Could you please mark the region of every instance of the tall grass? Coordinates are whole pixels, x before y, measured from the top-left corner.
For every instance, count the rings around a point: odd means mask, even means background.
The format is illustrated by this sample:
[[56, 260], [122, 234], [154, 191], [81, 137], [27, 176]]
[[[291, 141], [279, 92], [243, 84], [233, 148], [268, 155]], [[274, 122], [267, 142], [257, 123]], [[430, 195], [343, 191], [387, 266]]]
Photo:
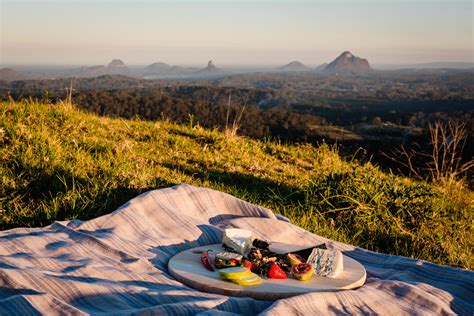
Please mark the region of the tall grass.
[[232, 124], [233, 125], [230, 125], [231, 109], [231, 95], [229, 95], [228, 100], [226, 115], [226, 121], [225, 128], [224, 132], [227, 138], [232, 138], [236, 136], [241, 123], [242, 117], [247, 105], [246, 102], [240, 109], [238, 108], [236, 109], [234, 114], [234, 118]]
[[217, 189], [266, 207], [291, 219], [293, 223], [317, 234], [377, 251], [428, 260], [439, 263], [468, 268], [473, 268], [473, 193], [460, 181], [451, 181], [431, 183], [404, 178], [384, 173], [374, 166], [341, 159], [335, 148], [326, 145], [315, 147], [308, 144], [288, 145], [268, 140], [258, 141], [236, 136], [231, 139], [219, 131], [174, 124], [167, 121], [149, 122], [98, 117], [79, 111], [68, 105], [49, 105], [32, 102], [21, 103], [5, 102], [0, 104], [0, 230], [21, 226], [34, 227], [47, 225], [56, 220], [73, 219], [90, 219], [112, 211], [122, 204], [144, 191], [184, 183]]
[[474, 167], [474, 159], [463, 159], [463, 154], [468, 136], [466, 122], [451, 119], [447, 121], [436, 121], [428, 125], [429, 135], [429, 143], [423, 146], [415, 144], [408, 148], [403, 145], [393, 150], [391, 154], [383, 154], [388, 158], [406, 168], [411, 175], [420, 179], [428, 178], [433, 181], [456, 181], [461, 178], [465, 178], [472, 176], [471, 171]]

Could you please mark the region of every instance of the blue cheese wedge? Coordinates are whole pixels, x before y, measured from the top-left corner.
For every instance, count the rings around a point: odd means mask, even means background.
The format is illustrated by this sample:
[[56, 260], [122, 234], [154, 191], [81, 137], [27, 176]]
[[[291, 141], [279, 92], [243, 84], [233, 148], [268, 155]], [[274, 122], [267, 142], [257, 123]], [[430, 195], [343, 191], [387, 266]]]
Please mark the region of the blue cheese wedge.
[[250, 250], [254, 238], [252, 232], [247, 230], [241, 229], [225, 229], [222, 241], [223, 244], [231, 249], [237, 253], [242, 255], [246, 255]]
[[343, 270], [343, 257], [341, 252], [337, 250], [328, 250], [324, 249], [314, 248], [312, 252], [308, 258], [307, 263], [313, 264], [315, 268], [315, 273], [320, 276], [330, 277], [334, 278], [341, 274]]
[[219, 269], [223, 268], [240, 266], [242, 261], [242, 255], [236, 254], [238, 253], [228, 252], [220, 252], [215, 255], [214, 261], [214, 265]]
[[234, 259], [238, 261], [241, 261], [243, 256], [235, 253], [229, 252], [220, 252], [215, 255], [215, 258], [229, 261], [232, 259]]

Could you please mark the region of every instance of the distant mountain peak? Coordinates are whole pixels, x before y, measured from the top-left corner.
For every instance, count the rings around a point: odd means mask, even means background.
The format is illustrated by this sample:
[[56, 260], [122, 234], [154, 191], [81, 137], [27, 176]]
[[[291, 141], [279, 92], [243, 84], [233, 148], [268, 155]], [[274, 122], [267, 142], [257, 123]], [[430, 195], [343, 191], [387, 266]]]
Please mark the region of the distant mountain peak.
[[208, 65], [204, 68], [198, 71], [197, 73], [206, 74], [220, 73], [223, 72], [220, 68], [216, 67], [212, 61], [213, 60], [209, 60]]
[[367, 60], [368, 59], [360, 58], [354, 55], [349, 51], [345, 51], [336, 58], [336, 59], [327, 65], [324, 70], [328, 72], [362, 72], [372, 70]]
[[299, 61], [291, 61], [291, 62], [285, 65], [278, 68], [279, 70], [284, 71], [306, 71], [311, 69]]
[[144, 68], [145, 72], [149, 74], [156, 74], [165, 72], [169, 71], [172, 67], [169, 65], [163, 62], [156, 62], [154, 63], [153, 63]]
[[107, 66], [108, 75], [109, 74], [113, 75], [118, 74], [125, 75], [130, 73], [130, 71], [123, 61], [119, 59], [113, 59]]
[[171, 66], [163, 62], [156, 62], [151, 64], [147, 67], [153, 66], [151, 67], [162, 66], [167, 67], [171, 67]]
[[122, 67], [126, 67], [125, 63], [120, 59], [114, 59], [108, 64], [107, 68], [113, 68]]

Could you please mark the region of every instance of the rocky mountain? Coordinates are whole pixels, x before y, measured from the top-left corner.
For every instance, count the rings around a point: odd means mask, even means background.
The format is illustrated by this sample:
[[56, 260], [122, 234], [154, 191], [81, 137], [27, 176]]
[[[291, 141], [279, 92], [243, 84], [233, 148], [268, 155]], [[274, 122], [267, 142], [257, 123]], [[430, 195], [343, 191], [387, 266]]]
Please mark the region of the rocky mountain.
[[349, 51], [345, 51], [333, 61], [327, 65], [324, 69], [325, 72], [364, 72], [372, 70], [367, 60], [367, 59], [360, 58], [355, 56]]
[[315, 68], [315, 71], [323, 71], [328, 64], [326, 63], [324, 63], [320, 65]]
[[115, 74], [121, 74], [125, 75], [130, 74], [130, 70], [129, 69], [122, 60], [118, 59], [113, 59], [107, 66], [107, 73], [112, 75]]
[[211, 59], [208, 63], [208, 65], [204, 68], [198, 71], [197, 74], [206, 75], [208, 75], [219, 74], [223, 72], [223, 70], [217, 67], [213, 64], [212, 60]]
[[101, 65], [90, 66], [86, 66], [70, 70], [63, 74], [67, 77], [77, 77], [88, 78], [101, 76], [106, 75], [130, 75], [130, 69], [119, 59], [113, 59], [107, 66]]
[[27, 79], [27, 76], [24, 74], [13, 69], [9, 68], [3, 68], [1, 69], [0, 70], [0, 80], [6, 81], [10, 81], [21, 80]]
[[292, 72], [308, 71], [312, 69], [308, 67], [302, 63], [298, 61], [293, 61], [291, 62], [278, 68], [279, 71]]
[[152, 64], [151, 64], [144, 68], [145, 75], [146, 74], [159, 74], [168, 72], [172, 67], [169, 65], [163, 62], [156, 62]]

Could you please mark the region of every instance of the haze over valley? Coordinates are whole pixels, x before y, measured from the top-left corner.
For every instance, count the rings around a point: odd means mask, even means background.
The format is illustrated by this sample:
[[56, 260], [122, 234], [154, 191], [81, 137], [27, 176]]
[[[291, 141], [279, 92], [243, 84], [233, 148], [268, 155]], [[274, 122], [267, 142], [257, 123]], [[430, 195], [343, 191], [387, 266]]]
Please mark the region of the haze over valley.
[[217, 67], [211, 59], [205, 67], [172, 65], [162, 61], [157, 61], [145, 66], [135, 65], [130, 66], [120, 59], [114, 59], [105, 65], [98, 65], [74, 67], [65, 65], [47, 66], [13, 66], [0, 69], [0, 80], [9, 81], [31, 79], [78, 78], [96, 77], [106, 75], [124, 75], [136, 78], [153, 79], [205, 79], [248, 73], [284, 73], [307, 72], [315, 75], [333, 73], [354, 75], [371, 71], [394, 71], [399, 70], [403, 71], [412, 70], [424, 71], [437, 70], [445, 71], [454, 70], [474, 70], [474, 63], [450, 62], [441, 62], [405, 65], [382, 65], [377, 68], [373, 68], [366, 59], [355, 56], [349, 51], [344, 51], [333, 60], [314, 66], [308, 66], [299, 61], [292, 61], [287, 64], [279, 66], [242, 66], [234, 65]]

